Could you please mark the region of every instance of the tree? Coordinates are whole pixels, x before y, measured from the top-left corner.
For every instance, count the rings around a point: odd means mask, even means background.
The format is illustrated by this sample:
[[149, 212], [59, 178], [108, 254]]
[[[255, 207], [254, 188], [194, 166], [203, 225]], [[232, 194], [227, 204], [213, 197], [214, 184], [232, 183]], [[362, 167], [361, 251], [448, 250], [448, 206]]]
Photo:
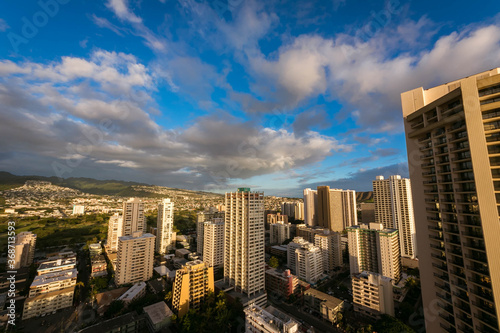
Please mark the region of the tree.
[[105, 313], [105, 317], [109, 318], [112, 317], [120, 312], [124, 307], [124, 302], [120, 300], [114, 300], [109, 306]]
[[279, 267], [279, 262], [278, 258], [274, 257], [275, 256], [272, 256], [269, 261], [269, 266], [275, 268]]

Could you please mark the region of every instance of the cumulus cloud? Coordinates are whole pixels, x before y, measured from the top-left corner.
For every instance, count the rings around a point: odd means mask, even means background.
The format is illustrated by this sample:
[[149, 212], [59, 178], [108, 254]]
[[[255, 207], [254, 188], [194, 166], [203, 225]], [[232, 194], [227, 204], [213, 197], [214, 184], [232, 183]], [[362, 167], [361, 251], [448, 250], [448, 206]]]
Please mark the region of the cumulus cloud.
[[133, 23], [142, 23], [142, 19], [134, 14], [128, 7], [128, 1], [126, 0], [109, 0], [106, 5], [109, 8], [114, 12], [117, 17], [123, 20]]
[[[158, 124], [147, 110], [154, 102], [149, 96], [156, 88], [149, 69], [131, 55], [97, 50], [87, 59], [63, 56], [60, 61], [47, 64], [28, 62], [17, 64], [7, 61], [0, 62], [0, 72], [5, 73], [0, 80], [0, 141], [5, 142], [0, 149], [0, 168], [8, 168], [12, 163], [38, 159], [47, 163], [42, 173], [60, 176], [86, 175], [92, 170], [100, 176], [116, 173], [139, 180], [131, 171], [143, 173], [141, 181], [149, 175], [150, 182], [161, 178], [161, 184], [178, 184], [181, 180], [186, 182], [183, 186], [198, 188], [205, 186], [223, 186], [231, 179], [239, 179], [302, 167], [322, 160], [327, 156], [340, 151], [349, 151], [351, 147], [332, 138], [310, 130], [300, 136], [286, 130], [274, 130], [224, 113], [198, 118], [184, 129], [176, 128], [166, 128]], [[116, 91], [122, 92], [117, 97]]]

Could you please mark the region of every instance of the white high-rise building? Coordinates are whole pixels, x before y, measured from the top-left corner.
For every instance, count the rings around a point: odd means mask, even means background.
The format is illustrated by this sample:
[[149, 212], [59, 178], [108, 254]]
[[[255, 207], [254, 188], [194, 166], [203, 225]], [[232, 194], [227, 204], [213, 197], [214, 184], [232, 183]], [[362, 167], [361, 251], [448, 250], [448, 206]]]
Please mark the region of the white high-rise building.
[[383, 224], [385, 228], [392, 228], [399, 230], [401, 256], [414, 259], [416, 256], [415, 226], [413, 204], [411, 189], [410, 179], [402, 178], [398, 175], [394, 175], [385, 180], [383, 176], [377, 176], [373, 183], [373, 191], [375, 207], [375, 222]]
[[160, 254], [164, 254], [168, 252], [172, 247], [172, 236], [174, 216], [174, 202], [169, 199], [163, 199], [161, 203], [158, 206], [157, 226], [156, 249]]
[[123, 217], [116, 213], [110, 217], [108, 225], [108, 231], [107, 242], [106, 247], [109, 252], [118, 252], [118, 238], [122, 236], [123, 221]]
[[315, 246], [319, 247], [321, 250], [323, 258], [323, 267], [324, 271], [329, 272], [343, 265], [342, 253], [341, 234], [337, 232], [330, 232], [325, 234], [315, 234]]
[[118, 285], [146, 281], [152, 277], [153, 273], [154, 254], [155, 244], [155, 236], [148, 233], [144, 234], [140, 231], [136, 231], [131, 235], [119, 237], [117, 260], [117, 265], [115, 275], [115, 280]]
[[203, 260], [209, 267], [220, 266], [224, 265], [224, 220], [221, 218], [216, 218], [211, 221], [204, 222], [204, 233], [203, 256]]
[[295, 263], [296, 273], [297, 277], [306, 281], [313, 284], [317, 282], [320, 278], [323, 271], [323, 256], [322, 252], [320, 248], [310, 243], [308, 243], [298, 247], [295, 251]]
[[293, 272], [291, 273], [296, 273], [296, 249], [297, 249], [308, 244], [311, 244], [302, 237], [294, 237], [294, 238], [287, 246], [287, 264], [288, 268]]
[[295, 205], [295, 219], [298, 220], [304, 220], [304, 203], [300, 202], [296, 202]]
[[144, 205], [140, 199], [136, 198], [132, 198], [127, 201], [123, 203], [123, 219], [122, 236], [132, 235], [135, 231], [139, 231], [146, 232], [146, 221], [144, 213]]
[[226, 208], [225, 223], [225, 243], [224, 266], [224, 282], [234, 287], [235, 291], [241, 293], [259, 305], [267, 303], [267, 296], [265, 290], [265, 244], [264, 203], [264, 194], [261, 192], [251, 192], [249, 188], [239, 188], [237, 192], [225, 194], [225, 204]]
[[203, 250], [204, 242], [204, 222], [211, 221], [215, 218], [220, 218], [224, 219], [224, 211], [217, 211], [217, 209], [213, 207], [209, 209], [204, 211], [197, 214], [197, 253], [202, 256], [204, 252]]
[[350, 268], [351, 275], [366, 271], [375, 273], [379, 273], [394, 280], [395, 283], [399, 282], [401, 275], [401, 257], [399, 247], [399, 241], [398, 230], [383, 228], [383, 224], [371, 223], [368, 225], [362, 224], [347, 228]]
[[372, 316], [377, 316], [381, 314], [395, 315], [394, 308], [393, 291], [393, 287], [391, 279], [380, 274], [368, 272], [362, 272], [352, 276], [353, 303], [355, 311], [362, 312]]
[[313, 190], [309, 188], [303, 190], [304, 210], [304, 219], [305, 223], [309, 226], [314, 226], [318, 225], [317, 215], [318, 197], [317, 190]]
[[286, 240], [290, 238], [290, 223], [272, 223], [274, 224], [270, 224], [270, 244], [273, 245], [280, 245]]

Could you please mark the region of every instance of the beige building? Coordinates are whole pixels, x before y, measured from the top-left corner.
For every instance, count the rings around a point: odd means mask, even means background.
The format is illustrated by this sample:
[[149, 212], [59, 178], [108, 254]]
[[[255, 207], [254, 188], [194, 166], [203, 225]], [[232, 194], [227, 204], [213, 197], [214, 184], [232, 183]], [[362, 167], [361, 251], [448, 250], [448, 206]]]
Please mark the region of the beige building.
[[290, 238], [290, 223], [281, 223], [277, 222], [279, 223], [274, 223], [270, 225], [270, 244], [273, 245], [280, 245], [286, 240]]
[[123, 221], [123, 217], [116, 213], [109, 218], [108, 227], [108, 231], [106, 249], [109, 252], [114, 252], [118, 251], [118, 238], [122, 236]]
[[210, 267], [224, 266], [224, 220], [221, 218], [216, 218], [208, 222], [204, 222], [204, 228], [203, 261]]
[[116, 271], [115, 272], [115, 280], [118, 285], [146, 281], [152, 277], [153, 271], [155, 240], [155, 236], [151, 234], [144, 234], [140, 231], [136, 231], [132, 235], [120, 237], [118, 247]]
[[42, 315], [61, 309], [72, 306], [74, 291], [77, 279], [77, 271], [75, 268], [67, 269], [64, 261], [58, 268], [50, 262], [51, 270], [47, 272], [46, 267], [42, 267], [43, 271], [36, 276], [30, 286], [28, 297], [24, 303], [23, 316], [23, 320]]
[[122, 232], [120, 236], [129, 236], [136, 231], [146, 232], [146, 221], [144, 213], [144, 204], [140, 199], [136, 198], [132, 198], [127, 201], [123, 203], [123, 223]]
[[296, 236], [287, 246], [287, 265], [290, 270], [294, 273], [296, 273], [296, 249], [304, 245], [311, 244], [302, 237]]
[[317, 208], [318, 210], [318, 195], [317, 190], [313, 190], [309, 188], [303, 190], [304, 210], [304, 221], [307, 226], [313, 227], [318, 225]]
[[426, 313], [426, 327], [428, 332], [456, 331], [499, 332], [500, 308], [497, 304], [500, 297], [500, 247], [497, 242], [500, 238], [499, 208], [500, 198], [500, 125], [500, 68], [491, 70], [425, 90], [421, 87], [401, 94], [406, 135], [410, 174], [415, 212], [423, 302], [423, 307], [436, 310]]
[[305, 225], [301, 224], [303, 225], [297, 225], [296, 228], [296, 236], [304, 238], [307, 242], [314, 243], [315, 241], [315, 236], [318, 234], [326, 234], [330, 232], [330, 230], [325, 228], [315, 227], [309, 227]]
[[258, 298], [253, 301], [258, 305], [266, 304], [267, 298], [265, 291], [265, 245], [264, 204], [264, 194], [261, 192], [251, 192], [249, 188], [239, 188], [237, 192], [225, 194], [225, 205], [226, 209], [225, 222], [225, 242], [224, 265], [224, 282], [229, 285], [234, 287], [235, 291], [243, 294], [250, 299]]
[[41, 262], [37, 270], [37, 275], [43, 275], [51, 273], [76, 269], [76, 256], [72, 256], [67, 258], [59, 258], [47, 260]]
[[284, 313], [270, 306], [264, 309], [257, 305], [253, 304], [245, 308], [245, 333], [294, 333], [299, 332], [299, 323]]
[[374, 223], [375, 221], [375, 203], [370, 203], [364, 202], [360, 204], [361, 216], [361, 223], [364, 224]]
[[368, 272], [362, 272], [352, 276], [352, 289], [354, 310], [360, 312], [373, 316], [378, 316], [382, 314], [386, 314], [394, 316], [393, 284], [391, 279], [380, 274]]
[[280, 213], [275, 213], [277, 214], [268, 214], [267, 217], [267, 223], [271, 225], [272, 224], [279, 223], [283, 224], [284, 223], [288, 223], [288, 216]]
[[324, 293], [318, 290], [312, 288], [304, 291], [304, 304], [312, 310], [320, 314], [322, 318], [328, 321], [332, 324], [336, 323], [338, 319], [338, 313], [343, 311], [344, 307], [344, 301], [342, 300]]
[[163, 199], [161, 203], [158, 205], [157, 228], [156, 247], [156, 251], [162, 254], [168, 253], [168, 251], [175, 248], [175, 243], [172, 238], [174, 215], [174, 203], [169, 199]]
[[321, 249], [308, 242], [302, 245], [295, 250], [295, 266], [296, 274], [298, 278], [306, 281], [309, 283], [314, 284], [319, 280], [323, 272], [323, 255]]
[[173, 288], [173, 294], [172, 303], [173, 309], [178, 315], [180, 317], [186, 314], [189, 309], [198, 309], [209, 291], [214, 291], [214, 284], [213, 267], [209, 267], [203, 261], [197, 260], [188, 262], [181, 269], [177, 270]]
[[347, 228], [350, 271], [352, 275], [365, 271], [381, 274], [392, 279], [395, 283], [399, 282], [401, 275], [401, 259], [399, 245], [399, 238], [397, 229], [389, 229], [383, 228], [382, 224], [372, 223], [369, 225], [358, 225]]
[[342, 253], [341, 234], [337, 232], [330, 232], [327, 234], [316, 234], [314, 243], [316, 247], [320, 248], [322, 254], [323, 262], [323, 270], [328, 273], [338, 267], [342, 266], [343, 262]]
[[318, 201], [317, 210], [318, 226], [337, 232], [342, 232], [345, 228], [353, 225], [357, 225], [357, 217], [356, 196], [355, 191], [350, 190], [332, 189], [328, 186], [318, 186], [317, 191]]
[[226, 213], [218, 211], [208, 210], [203, 212], [199, 212], [197, 215], [197, 253], [201, 255], [203, 255], [204, 236], [204, 223], [207, 222], [211, 221], [216, 218], [220, 218], [224, 219], [225, 214]]
[[383, 224], [385, 228], [392, 228], [398, 230], [400, 239], [400, 248], [402, 257], [414, 259], [416, 256], [415, 224], [410, 179], [402, 178], [398, 175], [394, 175], [385, 180], [383, 176], [377, 176], [373, 183], [373, 192], [375, 207], [375, 223], [379, 223]]
[[15, 251], [15, 265], [14, 270], [22, 267], [26, 267], [30, 266], [33, 262], [35, 250], [37, 235], [31, 232], [25, 231], [18, 233], [15, 237], [15, 245], [14, 243]]

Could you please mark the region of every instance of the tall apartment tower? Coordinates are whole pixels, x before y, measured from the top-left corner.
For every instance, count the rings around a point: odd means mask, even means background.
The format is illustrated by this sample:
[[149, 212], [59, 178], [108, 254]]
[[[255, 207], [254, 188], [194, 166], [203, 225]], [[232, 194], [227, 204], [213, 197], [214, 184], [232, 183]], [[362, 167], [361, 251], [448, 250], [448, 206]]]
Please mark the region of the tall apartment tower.
[[342, 266], [343, 261], [342, 254], [341, 234], [336, 232], [332, 232], [325, 234], [315, 234], [315, 246], [321, 249], [322, 254], [323, 258], [323, 271], [329, 272], [333, 270], [338, 267]]
[[375, 223], [381, 223], [386, 228], [392, 228], [399, 230], [401, 256], [414, 259], [416, 257], [415, 238], [415, 226], [412, 195], [411, 190], [410, 179], [402, 178], [398, 175], [394, 175], [385, 180], [383, 176], [377, 176], [373, 183], [373, 191], [375, 207]]
[[295, 268], [297, 277], [306, 281], [313, 284], [317, 282], [320, 278], [324, 270], [323, 267], [323, 254], [320, 248], [308, 242], [295, 249]]
[[123, 221], [123, 217], [116, 213], [110, 217], [108, 225], [108, 231], [107, 242], [106, 247], [109, 252], [118, 252], [118, 238], [122, 236]]
[[139, 231], [146, 232], [146, 222], [144, 214], [144, 205], [140, 199], [136, 198], [132, 198], [127, 201], [123, 203], [123, 223], [122, 232], [121, 236], [127, 236], [132, 235], [135, 231]]
[[224, 266], [224, 220], [221, 218], [216, 218], [208, 222], [204, 222], [204, 229], [203, 260], [209, 267], [220, 266]]
[[448, 331], [475, 332], [498, 332], [500, 311], [500, 247], [498, 242], [500, 238], [499, 208], [500, 202], [500, 68], [488, 71], [425, 90], [421, 87], [401, 94], [414, 204], [423, 301], [423, 308], [437, 309], [432, 313], [426, 313], [426, 328], [428, 332]]
[[189, 309], [198, 309], [209, 291], [214, 291], [214, 282], [213, 267], [209, 267], [203, 261], [197, 260], [188, 262], [180, 269], [176, 271], [176, 275], [173, 287], [172, 303], [174, 311], [181, 317], [187, 313]]
[[349, 190], [332, 189], [328, 186], [318, 186], [317, 190], [318, 196], [317, 216], [318, 220], [318, 226], [337, 232], [342, 232], [345, 228], [353, 225], [357, 225], [357, 217], [356, 196], [355, 191]]
[[309, 226], [314, 226], [318, 225], [317, 217], [317, 213], [318, 199], [317, 191], [308, 188], [303, 190], [304, 210], [304, 219], [305, 223]]
[[375, 273], [379, 273], [394, 280], [394, 284], [400, 281], [401, 275], [401, 258], [400, 254], [398, 230], [394, 229], [386, 229], [380, 224], [372, 223], [369, 225], [358, 225], [347, 228], [348, 236], [349, 262], [351, 275], [357, 274], [366, 271]]
[[15, 256], [14, 260], [15, 264], [14, 270], [22, 267], [26, 267], [30, 266], [33, 262], [35, 250], [37, 235], [31, 232], [25, 231], [18, 233], [15, 237], [15, 245], [14, 243], [15, 251]]
[[116, 284], [121, 285], [149, 280], [153, 274], [154, 253], [155, 245], [155, 236], [149, 233], [144, 234], [140, 231], [136, 231], [132, 235], [119, 237], [117, 260], [115, 276]]
[[224, 212], [222, 211], [213, 211], [207, 210], [209, 211], [199, 212], [197, 215], [197, 253], [201, 255], [203, 255], [204, 235], [204, 223], [208, 221], [212, 221], [215, 218], [220, 218], [224, 219]]
[[270, 224], [270, 244], [273, 245], [280, 245], [286, 240], [290, 238], [290, 223], [272, 223], [274, 224]]
[[174, 202], [169, 199], [163, 199], [161, 203], [158, 206], [157, 226], [156, 247], [156, 251], [162, 254], [167, 253], [172, 247], [172, 236], [174, 216]]
[[249, 188], [239, 188], [237, 192], [225, 194], [225, 204], [226, 208], [225, 221], [225, 243], [224, 266], [224, 282], [234, 287], [235, 291], [243, 294], [250, 299], [254, 299], [254, 302], [259, 305], [265, 304], [267, 300], [267, 296], [265, 292], [265, 254], [264, 250], [265, 244], [264, 203], [264, 194], [261, 192], [251, 192]]

